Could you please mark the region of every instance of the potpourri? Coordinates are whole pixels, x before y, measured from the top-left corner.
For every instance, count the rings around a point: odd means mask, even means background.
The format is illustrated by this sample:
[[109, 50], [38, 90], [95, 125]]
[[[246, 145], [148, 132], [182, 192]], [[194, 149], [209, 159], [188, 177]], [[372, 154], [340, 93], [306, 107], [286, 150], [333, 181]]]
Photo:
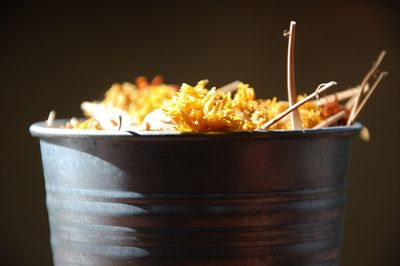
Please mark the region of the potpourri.
[[[178, 91], [175, 85], [164, 84], [160, 76], [156, 76], [150, 84], [145, 77], [138, 77], [135, 84], [129, 83], [115, 84], [106, 92], [103, 100], [99, 102], [85, 102], [81, 105], [85, 115], [88, 119], [83, 121], [73, 118], [61, 127], [70, 129], [97, 130], [109, 129], [114, 130], [162, 130], [188, 132], [239, 131], [246, 130], [257, 130], [264, 124], [289, 107], [288, 101], [280, 101], [276, 98], [268, 99], [257, 99], [254, 90], [249, 84], [239, 83], [233, 92], [225, 92], [215, 87], [207, 89], [208, 80], [201, 80], [194, 87], [184, 83]], [[336, 100], [326, 101], [322, 105], [317, 101], [310, 101], [299, 107], [300, 116], [303, 128], [312, 128], [332, 115], [346, 108]], [[283, 130], [292, 129], [292, 124], [288, 115], [270, 127], [270, 130]], [[346, 116], [334, 124], [346, 124]], [[298, 96], [299, 101], [305, 96]]]

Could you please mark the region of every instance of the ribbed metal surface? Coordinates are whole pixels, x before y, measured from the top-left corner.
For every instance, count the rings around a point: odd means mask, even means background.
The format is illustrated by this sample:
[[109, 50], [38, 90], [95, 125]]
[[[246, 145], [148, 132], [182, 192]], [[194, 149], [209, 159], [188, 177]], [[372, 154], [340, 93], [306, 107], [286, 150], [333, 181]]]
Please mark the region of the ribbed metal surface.
[[353, 131], [340, 134], [309, 134], [301, 133], [297, 136], [245, 135], [158, 137], [57, 137], [41, 136], [41, 147], [46, 187], [53, 254], [55, 265], [276, 265], [339, 265], [345, 192], [345, 176]]

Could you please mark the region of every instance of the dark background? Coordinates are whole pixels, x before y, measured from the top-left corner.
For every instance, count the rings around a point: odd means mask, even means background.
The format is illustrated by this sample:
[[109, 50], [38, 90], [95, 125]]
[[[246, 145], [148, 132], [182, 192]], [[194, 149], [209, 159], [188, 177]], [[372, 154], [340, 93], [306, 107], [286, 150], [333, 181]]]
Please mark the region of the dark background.
[[0, 72], [1, 106], [0, 229], [0, 265], [52, 265], [44, 188], [38, 142], [29, 135], [28, 128], [31, 123], [46, 118], [49, 110], [56, 109], [60, 117], [80, 116], [79, 106], [82, 101], [99, 98], [113, 82], [132, 81], [135, 76], [163, 74], [170, 83], [193, 83], [207, 77], [213, 85], [222, 85], [237, 79], [247, 82], [254, 86], [259, 97], [286, 97], [286, 57], [287, 41], [282, 35], [291, 20], [297, 20], [296, 59], [296, 81], [299, 92], [311, 92], [320, 82], [336, 80], [341, 88], [358, 84], [381, 50], [386, 49], [388, 53], [383, 68], [390, 72], [369, 103], [359, 120], [369, 127], [372, 137], [370, 144], [355, 139], [349, 176], [348, 202], [343, 253], [343, 265], [400, 265], [400, 214], [399, 106], [400, 32], [400, 4], [395, 1], [289, 1], [272, 2], [250, 1], [115, 1], [17, 2], [1, 3]]

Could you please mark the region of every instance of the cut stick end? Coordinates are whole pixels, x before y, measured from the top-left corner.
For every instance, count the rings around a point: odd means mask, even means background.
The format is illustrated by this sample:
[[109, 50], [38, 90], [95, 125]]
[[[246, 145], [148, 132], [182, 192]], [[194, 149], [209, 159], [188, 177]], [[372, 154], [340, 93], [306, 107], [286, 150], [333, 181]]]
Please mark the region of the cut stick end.
[[358, 93], [355, 99], [355, 103], [352, 108], [347, 125], [349, 125], [354, 121], [356, 112], [359, 107], [359, 102], [362, 95], [364, 86], [366, 86], [366, 85], [370, 79], [372, 77], [379, 67], [387, 51], [383, 50], [379, 55], [377, 59], [373, 64], [371, 68], [363, 79]]
[[237, 90], [239, 85], [242, 83], [241, 81], [237, 80], [238, 81], [234, 81], [226, 85], [223, 85], [225, 86], [219, 88], [218, 91], [225, 92], [225, 93], [229, 92], [233, 92]]
[[377, 66], [380, 65], [383, 59], [387, 53], [384, 49], [379, 55], [377, 61], [375, 63]]
[[354, 114], [352, 121], [354, 121], [362, 110], [363, 108], [366, 104], [368, 100], [383, 78], [386, 76], [387, 72], [381, 72], [380, 74], [371, 87], [371, 88], [364, 97]]
[[53, 127], [55, 118], [56, 118], [56, 112], [57, 111], [53, 110], [49, 112], [48, 119], [46, 121], [46, 126], [49, 128]]
[[122, 116], [120, 113], [118, 116], [119, 120], [118, 129], [120, 132], [122, 125]]
[[316, 94], [322, 93], [324, 91], [333, 86], [336, 86], [337, 84], [338, 83], [334, 81], [330, 81], [330, 82], [320, 84], [315, 91]]

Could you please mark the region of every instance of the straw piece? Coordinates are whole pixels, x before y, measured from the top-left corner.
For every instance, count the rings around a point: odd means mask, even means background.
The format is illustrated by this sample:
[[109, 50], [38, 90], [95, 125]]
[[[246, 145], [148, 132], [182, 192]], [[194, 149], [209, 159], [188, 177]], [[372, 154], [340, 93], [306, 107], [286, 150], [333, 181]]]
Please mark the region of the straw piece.
[[355, 104], [354, 104], [350, 114], [349, 119], [347, 122], [347, 125], [349, 125], [353, 122], [355, 117], [354, 117], [358, 107], [361, 96], [363, 92], [363, 88], [365, 87], [368, 82], [368, 81], [376, 71], [381, 63], [383, 59], [386, 54], [386, 51], [382, 51], [375, 62], [374, 63], [371, 68], [363, 79], [361, 83], [360, 88], [355, 101]]
[[353, 120], [355, 120], [361, 111], [372, 94], [380, 82], [383, 78], [384, 77], [389, 73], [385, 72], [381, 72], [377, 79], [376, 79], [374, 83], [371, 87], [371, 88], [367, 93], [365, 97], [364, 97], [362, 101], [359, 105], [359, 106], [354, 115]]
[[339, 102], [347, 99], [352, 97], [357, 94], [359, 90], [359, 86], [356, 86], [358, 87], [348, 89], [322, 97], [316, 101], [320, 105], [324, 105], [338, 101]]
[[351, 110], [354, 105], [355, 101], [356, 101], [357, 95], [355, 95], [349, 99], [345, 104], [345, 106], [344, 104], [345, 109]]
[[49, 128], [53, 127], [55, 118], [56, 118], [56, 112], [53, 110], [49, 112], [48, 119], [46, 121], [46, 126]]
[[237, 90], [239, 85], [242, 82], [240, 81], [235, 81], [233, 82], [232, 82], [218, 89], [218, 91], [224, 92], [224, 93], [236, 91]]
[[276, 123], [294, 110], [312, 99], [329, 88], [337, 84], [336, 82], [332, 81], [328, 83], [326, 83], [320, 84], [314, 92], [295, 104], [291, 106], [281, 113], [276, 116], [272, 119], [264, 124], [258, 129], [260, 129], [264, 130]]
[[[342, 110], [333, 115], [329, 117], [325, 120], [313, 127], [313, 129], [319, 129], [324, 127], [328, 127], [341, 119], [345, 117], [347, 110], [351, 109], [354, 103], [355, 103], [355, 99], [357, 95], [353, 95], [353, 97], [348, 100], [345, 104], [344, 106], [344, 110]], [[367, 86], [366, 85], [365, 89], [368, 89], [368, 83]], [[359, 89], [357, 88], [356, 88], [357, 90]]]
[[331, 124], [335, 123], [344, 117], [346, 113], [344, 110], [342, 110], [331, 116], [325, 120], [321, 122], [312, 128], [314, 129], [318, 129], [330, 126]]
[[[357, 96], [357, 94], [355, 95], [348, 100], [345, 104], [345, 108], [347, 109], [351, 109], [355, 103]], [[369, 91], [369, 85], [368, 82], [364, 88], [363, 92], [365, 93]], [[362, 87], [358, 86], [357, 89], [359, 89]]]
[[[288, 36], [289, 40], [288, 44], [287, 65], [287, 82], [288, 98], [289, 106], [293, 106], [297, 102], [297, 98], [295, 82], [294, 65], [294, 54], [295, 40], [296, 22], [291, 20], [289, 31], [284, 33], [284, 36]], [[294, 129], [302, 129], [302, 125], [299, 111], [296, 108], [291, 114], [291, 118], [292, 124]]]
[[122, 126], [122, 115], [118, 115], [119, 121], [118, 127], [118, 131], [120, 131]]

